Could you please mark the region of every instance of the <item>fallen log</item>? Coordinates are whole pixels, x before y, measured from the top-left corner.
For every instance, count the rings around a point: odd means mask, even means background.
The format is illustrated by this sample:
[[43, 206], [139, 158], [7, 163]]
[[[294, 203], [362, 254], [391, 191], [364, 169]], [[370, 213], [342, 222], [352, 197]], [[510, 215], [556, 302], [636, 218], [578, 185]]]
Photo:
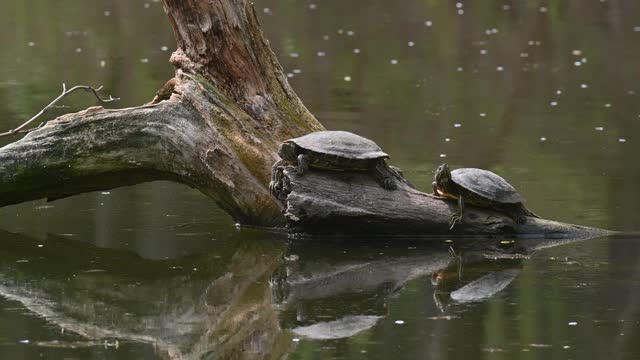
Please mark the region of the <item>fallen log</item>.
[[469, 206], [465, 209], [464, 220], [449, 230], [449, 217], [457, 208], [457, 202], [422, 192], [404, 184], [399, 184], [399, 189], [395, 191], [388, 191], [379, 186], [371, 176], [362, 173], [312, 170], [300, 177], [294, 167], [287, 166], [277, 169], [282, 173], [276, 186], [276, 196], [283, 204], [287, 226], [290, 232], [314, 234], [324, 233], [367, 234], [387, 234], [451, 236], [509, 237], [532, 238], [536, 237], [559, 238], [588, 238], [609, 235], [610, 231], [548, 220], [528, 217], [525, 224], [517, 224], [508, 216], [491, 210]]

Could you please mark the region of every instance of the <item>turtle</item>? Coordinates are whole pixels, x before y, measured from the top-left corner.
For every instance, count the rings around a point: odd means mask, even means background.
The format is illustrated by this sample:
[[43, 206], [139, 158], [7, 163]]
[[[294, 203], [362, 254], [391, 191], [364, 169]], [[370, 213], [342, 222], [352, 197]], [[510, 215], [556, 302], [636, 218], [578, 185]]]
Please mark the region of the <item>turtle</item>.
[[447, 164], [442, 164], [436, 169], [432, 185], [434, 194], [439, 196], [457, 200], [459, 208], [457, 213], [451, 214], [449, 224], [451, 230], [457, 222], [462, 222], [463, 216], [463, 211], [465, 204], [492, 209], [504, 213], [510, 217], [518, 224], [526, 223], [526, 216], [539, 218], [540, 217], [525, 207], [523, 198], [512, 185], [498, 175], [490, 171], [476, 168], [462, 168], [451, 171]]
[[399, 169], [388, 165], [386, 161], [389, 157], [376, 143], [371, 140], [347, 131], [318, 131], [299, 137], [286, 140], [280, 145], [278, 153], [281, 159], [272, 166], [272, 178], [270, 184], [270, 190], [273, 195], [278, 181], [278, 167], [286, 165], [295, 165], [299, 175], [303, 175], [310, 168], [339, 171], [366, 171], [371, 173], [379, 184], [386, 190], [394, 190], [398, 189], [397, 180], [410, 185], [403, 177]]

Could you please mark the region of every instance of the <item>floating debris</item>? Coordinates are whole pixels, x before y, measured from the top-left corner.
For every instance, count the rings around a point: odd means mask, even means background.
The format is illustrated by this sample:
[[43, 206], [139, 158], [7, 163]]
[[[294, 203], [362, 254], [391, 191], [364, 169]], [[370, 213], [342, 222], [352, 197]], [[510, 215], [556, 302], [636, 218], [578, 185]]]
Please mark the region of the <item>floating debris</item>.
[[550, 104], [550, 106], [554, 107], [558, 105], [558, 102], [556, 101], [551, 101]]
[[408, 44], [409, 47], [413, 47], [415, 44], [413, 41], [409, 41]]
[[405, 323], [403, 320], [397, 320], [393, 323], [401, 325]]
[[424, 22], [424, 25], [428, 27], [431, 27], [433, 25], [432, 21], [428, 20]]
[[167, 46], [163, 46], [159, 49], [161, 49], [161, 51], [165, 52], [169, 50], [169, 47]]
[[445, 138], [445, 142], [449, 142], [452, 140], [449, 138]]
[[296, 69], [298, 68], [294, 69], [291, 71], [295, 74], [299, 74], [303, 71], [300, 69]]
[[440, 154], [439, 157], [443, 158], [447, 157], [447, 155], [443, 153], [444, 154]]
[[310, 5], [308, 6], [310, 10], [315, 10], [317, 9], [317, 5], [314, 3], [310, 3], [312, 4], [308, 4]]
[[105, 11], [103, 12], [105, 13], [103, 13], [105, 17], [107, 17], [111, 15], [111, 12], [107, 10]]
[[301, 340], [298, 338], [293, 338], [292, 341], [294, 342], [298, 342]]
[[606, 103], [604, 106], [604, 107], [609, 108], [612, 106], [610, 103]]
[[358, 48], [356, 48], [352, 51], [356, 54], [358, 54], [362, 51]]
[[326, 53], [322, 51], [318, 51], [317, 54], [318, 57], [323, 57], [327, 54]]
[[398, 63], [398, 60], [396, 59], [392, 59], [391, 58], [390, 63], [394, 65]]
[[603, 131], [604, 129], [604, 127], [599, 126], [594, 128], [596, 131]]
[[458, 123], [454, 123], [454, 127], [456, 128], [460, 128], [462, 125], [463, 124]]
[[496, 71], [501, 72], [505, 69], [501, 66], [497, 66], [496, 69]]
[[542, 142], [544, 142], [548, 139], [545, 137], [541, 137], [538, 139]]
[[293, 53], [289, 53], [289, 57], [296, 58], [300, 57], [299, 56], [299, 53], [295, 52], [291, 52]]
[[485, 55], [487, 54], [487, 50], [485, 49], [481, 49], [480, 52], [480, 54]]
[[627, 140], [624, 138], [620, 138], [619, 137], [618, 142], [623, 143], [625, 143]]
[[141, 61], [139, 62], [144, 63], [149, 63], [149, 59], [147, 58], [143, 58], [139, 60]]
[[568, 325], [571, 326], [575, 326], [579, 323], [578, 322], [572, 321], [573, 322], [569, 322]]
[[574, 49], [576, 50], [572, 50], [572, 55], [576, 56], [580, 56], [582, 55], [582, 51], [580, 50]]
[[349, 82], [351, 81], [351, 77], [349, 76], [344, 76], [344, 80], [345, 82]]
[[480, 113], [479, 116], [482, 117], [486, 117], [487, 114], [485, 113]]
[[584, 89], [588, 88], [588, 85], [583, 83], [583, 84], [580, 85], [581, 88]]

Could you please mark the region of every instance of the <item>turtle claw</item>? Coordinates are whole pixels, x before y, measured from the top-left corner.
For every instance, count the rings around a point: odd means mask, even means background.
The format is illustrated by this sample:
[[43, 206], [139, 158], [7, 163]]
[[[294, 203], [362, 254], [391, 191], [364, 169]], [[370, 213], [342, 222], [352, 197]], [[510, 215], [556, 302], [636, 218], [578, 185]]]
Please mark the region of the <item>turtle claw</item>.
[[455, 213], [451, 215], [449, 219], [449, 229], [452, 230], [457, 222], [462, 223], [462, 217], [460, 214], [456, 213]]
[[397, 185], [394, 179], [389, 177], [388, 178], [384, 178], [382, 181], [382, 187], [387, 190], [395, 190], [397, 189]]

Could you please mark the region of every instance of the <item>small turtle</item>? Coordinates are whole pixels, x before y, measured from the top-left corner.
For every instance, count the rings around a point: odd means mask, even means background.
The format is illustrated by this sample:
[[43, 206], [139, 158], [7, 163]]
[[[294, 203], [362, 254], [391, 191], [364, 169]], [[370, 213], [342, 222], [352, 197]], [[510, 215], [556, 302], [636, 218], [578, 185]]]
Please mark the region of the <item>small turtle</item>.
[[511, 217], [516, 223], [521, 224], [526, 222], [526, 217], [529, 216], [538, 218], [538, 216], [524, 206], [522, 196], [505, 180], [495, 173], [485, 170], [473, 168], [463, 168], [450, 171], [448, 164], [441, 164], [434, 174], [433, 190], [436, 195], [458, 200], [459, 211], [451, 215], [449, 225], [452, 230], [456, 222], [462, 222], [464, 204], [488, 208], [504, 213]]
[[310, 168], [341, 171], [369, 171], [383, 188], [389, 190], [397, 189], [397, 181], [408, 183], [402, 176], [400, 170], [387, 164], [388, 154], [384, 153], [376, 143], [368, 139], [346, 131], [318, 131], [300, 137], [287, 140], [281, 144], [278, 153], [281, 159], [272, 166], [272, 179], [270, 185], [270, 192], [274, 193], [277, 180], [278, 167], [289, 164], [297, 166], [298, 174], [302, 175]]

